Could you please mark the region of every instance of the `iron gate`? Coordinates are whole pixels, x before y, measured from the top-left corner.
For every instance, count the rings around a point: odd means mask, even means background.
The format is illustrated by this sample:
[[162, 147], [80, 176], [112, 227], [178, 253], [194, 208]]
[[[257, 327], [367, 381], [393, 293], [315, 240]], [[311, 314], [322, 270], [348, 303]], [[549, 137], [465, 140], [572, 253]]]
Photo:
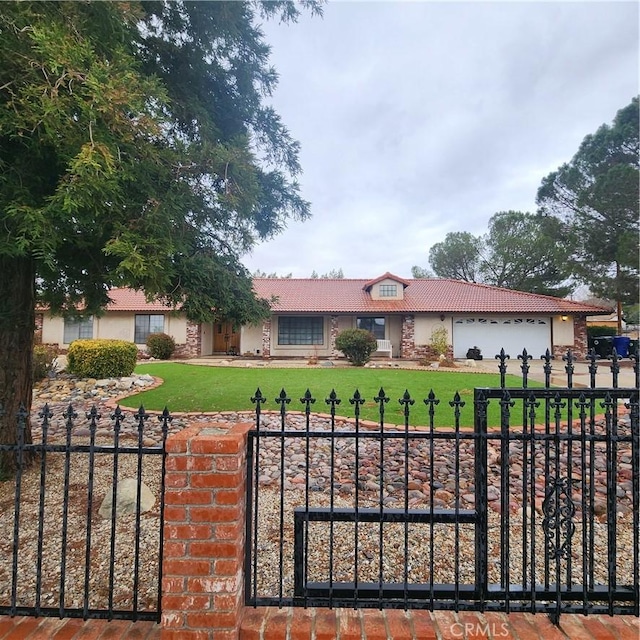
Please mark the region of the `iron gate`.
[[[566, 355], [566, 386], [551, 387], [551, 355], [545, 354], [545, 383], [536, 387], [528, 378], [530, 355], [522, 354], [520, 386], [507, 386], [507, 354], [499, 355], [500, 386], [474, 389], [473, 428], [461, 427], [465, 403], [456, 392], [447, 410], [431, 390], [423, 401], [424, 411], [408, 392], [399, 399], [404, 425], [391, 425], [384, 419], [391, 401], [382, 388], [376, 397], [380, 419], [373, 425], [359, 417], [364, 398], [356, 391], [349, 401], [353, 408], [353, 420], [338, 418], [335, 409], [342, 402], [333, 390], [325, 400], [328, 416], [311, 413], [316, 400], [309, 391], [301, 398], [302, 412], [290, 412], [291, 399], [282, 390], [276, 414], [263, 412], [265, 398], [256, 391], [256, 427], [249, 433], [245, 601], [248, 605], [451, 609], [458, 610], [548, 612], [556, 622], [561, 612], [639, 615], [639, 480], [640, 458], [638, 389], [617, 387], [618, 358], [613, 356], [611, 387], [595, 387], [596, 359], [591, 357], [591, 386], [574, 389], [572, 354]], [[450, 417], [451, 429], [439, 426]], [[633, 367], [638, 380], [637, 357]]]

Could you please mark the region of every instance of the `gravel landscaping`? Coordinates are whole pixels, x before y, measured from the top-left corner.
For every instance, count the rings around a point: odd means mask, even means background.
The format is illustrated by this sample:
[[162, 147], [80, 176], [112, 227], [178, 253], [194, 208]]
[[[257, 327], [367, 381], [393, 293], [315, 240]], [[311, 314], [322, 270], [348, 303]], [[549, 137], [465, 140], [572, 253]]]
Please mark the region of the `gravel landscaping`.
[[[383, 447], [384, 477], [380, 478], [380, 443], [372, 439], [359, 443], [359, 465], [356, 473], [354, 438], [338, 439], [332, 453], [329, 437], [316, 440], [307, 451], [305, 438], [261, 438], [260, 453], [258, 518], [256, 595], [291, 597], [293, 585], [293, 509], [297, 506], [328, 506], [333, 485], [335, 506], [353, 507], [357, 506], [380, 508], [380, 490], [385, 509], [405, 507], [404, 464], [409, 466], [408, 505], [410, 509], [447, 508], [474, 509], [474, 442], [462, 440], [457, 463], [450, 441], [437, 441], [432, 451], [428, 440], [412, 441], [407, 460], [402, 438], [388, 440]], [[103, 497], [112, 489], [113, 455], [95, 455], [92, 504], [88, 505], [88, 454], [73, 454], [70, 467], [66, 541], [62, 536], [65, 453], [47, 454], [43, 528], [39, 532], [40, 466], [36, 464], [22, 476], [16, 593], [18, 606], [36, 606], [37, 569], [41, 562], [41, 607], [59, 607], [62, 587], [65, 607], [132, 609], [136, 516], [118, 517], [114, 565], [109, 562], [111, 521], [97, 514]], [[309, 525], [307, 571], [309, 580], [352, 581], [357, 560], [359, 582], [404, 581], [406, 560], [409, 583], [454, 582], [457, 573], [461, 585], [474, 582], [474, 525], [384, 524], [359, 524], [357, 545], [353, 523], [314, 523]], [[544, 496], [544, 473], [536, 466], [533, 501], [523, 502], [521, 443], [510, 446], [509, 565], [511, 583], [531, 579], [531, 560], [535, 562], [535, 582], [542, 581], [544, 551], [542, 500]], [[53, 412], [48, 442], [65, 442], [63, 411], [71, 400], [80, 417], [95, 403], [102, 415], [97, 434], [97, 444], [113, 444], [111, 412], [113, 399], [124, 392], [114, 384], [103, 386], [77, 384], [69, 378], [62, 387], [41, 391], [33, 405], [34, 417], [47, 400]], [[617, 460], [618, 469], [616, 531], [618, 585], [633, 584], [633, 553], [631, 460], [628, 444], [620, 443]], [[156, 609], [160, 508], [157, 500], [153, 508], [140, 516], [138, 609]], [[594, 584], [607, 584], [607, 533], [610, 526], [605, 509], [606, 469], [603, 446], [597, 446], [593, 460], [594, 472]], [[0, 606], [10, 606], [13, 582], [14, 482], [0, 483]], [[497, 440], [489, 442], [489, 583], [500, 583], [501, 553], [500, 449]], [[571, 553], [573, 582], [581, 585], [584, 557], [582, 508], [584, 499], [577, 484], [571, 498], [577, 508]], [[157, 497], [160, 492], [161, 456], [144, 456], [142, 479]], [[155, 446], [161, 439], [160, 423], [154, 415], [145, 423], [144, 446]], [[133, 414], [126, 411], [121, 444], [134, 447], [138, 438]], [[136, 477], [137, 455], [120, 455], [118, 478]], [[170, 424], [173, 433], [196, 421], [213, 421], [209, 416], [179, 416]], [[91, 525], [90, 573], [85, 604], [85, 569], [88, 512]], [[71, 438], [74, 444], [88, 443], [86, 422], [80, 418]], [[523, 564], [523, 524], [529, 540], [535, 534], [535, 553], [526, 550], [526, 571]], [[304, 429], [304, 416], [293, 414], [287, 417], [287, 429]], [[263, 428], [277, 429], [280, 425], [278, 416], [263, 415]], [[575, 479], [580, 476], [582, 465], [579, 451], [574, 451], [572, 466]], [[329, 430], [328, 418], [313, 418], [313, 429]], [[228, 414], [214, 419], [231, 424], [244, 416]], [[66, 553], [65, 580], [61, 586], [61, 553]], [[348, 432], [353, 427], [347, 420], [338, 422], [337, 428]], [[109, 603], [109, 582], [114, 584], [113, 601]], [[41, 437], [38, 426], [34, 426], [34, 442]], [[628, 418], [621, 418], [621, 429], [628, 429]], [[285, 469], [279, 468], [284, 445]], [[334, 541], [330, 569], [330, 534]], [[590, 501], [585, 493], [584, 504], [589, 509]], [[567, 464], [566, 450], [560, 459]]]
[[[432, 448], [429, 440], [410, 441], [408, 458], [409, 482], [406, 498], [404, 487], [405, 444], [401, 437], [387, 439], [383, 448], [384, 465], [380, 465], [380, 447], [378, 439], [361, 440], [358, 450], [358, 471], [356, 479], [354, 437], [338, 438], [332, 452], [330, 438], [312, 438], [307, 455], [305, 438], [260, 438], [260, 484], [257, 507], [257, 536], [251, 541], [257, 551], [256, 581], [252, 593], [259, 597], [290, 597], [293, 593], [293, 511], [295, 507], [329, 507], [332, 487], [335, 507], [355, 507], [364, 508], [405, 508], [405, 498], [409, 509], [474, 509], [475, 494], [473, 441], [461, 441], [457, 475], [453, 440], [437, 441]], [[308, 581], [354, 582], [356, 560], [359, 582], [404, 582], [406, 560], [408, 583], [447, 583], [474, 584], [475, 529], [473, 524], [443, 524], [359, 523], [357, 541], [354, 523], [313, 522], [308, 524], [307, 569]], [[523, 502], [521, 443], [512, 443], [509, 451], [508, 558], [510, 584], [530, 583], [533, 562], [536, 584], [544, 583], [545, 542], [543, 528], [544, 473], [542, 452], [537, 449], [533, 506], [529, 481], [527, 502]], [[583, 568], [593, 571], [594, 585], [608, 585], [607, 538], [610, 525], [606, 511], [606, 466], [603, 446], [594, 451], [594, 515], [592, 519], [589, 494], [583, 496], [576, 482], [571, 498], [576, 509], [571, 548], [571, 568], [562, 560], [562, 580], [570, 578], [574, 585], [583, 585]], [[629, 444], [619, 444], [615, 524], [617, 585], [633, 585], [633, 566], [632, 486]], [[499, 441], [489, 441], [488, 520], [489, 584], [501, 584], [502, 515]], [[580, 451], [573, 451], [573, 478], [579, 480], [582, 466]], [[289, 417], [287, 429], [303, 429], [304, 418]], [[329, 429], [328, 420], [314, 419], [314, 430]], [[555, 563], [550, 561], [550, 581], [555, 583]], [[284, 474], [280, 465], [282, 446], [285, 452]], [[338, 425], [338, 430], [348, 433], [349, 425]], [[273, 418], [271, 428], [277, 431], [278, 421]], [[566, 469], [566, 450], [560, 457]], [[380, 467], [384, 468], [384, 479], [380, 483]], [[523, 553], [523, 534], [528, 539]], [[532, 536], [536, 539], [533, 553], [531, 547]], [[589, 454], [584, 465], [591, 466]], [[285, 488], [281, 502], [280, 486]]]

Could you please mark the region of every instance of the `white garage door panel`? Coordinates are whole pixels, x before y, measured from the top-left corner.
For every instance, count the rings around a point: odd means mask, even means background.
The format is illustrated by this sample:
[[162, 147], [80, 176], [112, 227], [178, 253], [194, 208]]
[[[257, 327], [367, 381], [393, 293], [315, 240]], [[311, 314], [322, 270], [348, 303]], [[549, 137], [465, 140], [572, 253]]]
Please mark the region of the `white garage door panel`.
[[528, 353], [534, 358], [540, 358], [551, 346], [551, 319], [546, 317], [502, 317], [475, 316], [454, 318], [453, 331], [454, 358], [465, 358], [468, 348], [475, 346], [479, 347], [484, 358], [491, 359], [503, 349], [512, 358], [516, 358], [526, 348]]

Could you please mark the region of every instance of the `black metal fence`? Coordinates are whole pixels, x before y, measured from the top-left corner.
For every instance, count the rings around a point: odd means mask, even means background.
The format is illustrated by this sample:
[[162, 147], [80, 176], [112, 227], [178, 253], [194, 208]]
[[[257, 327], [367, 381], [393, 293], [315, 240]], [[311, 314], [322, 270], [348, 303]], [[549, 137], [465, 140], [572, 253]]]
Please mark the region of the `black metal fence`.
[[[266, 401], [259, 390], [254, 394], [256, 425], [249, 435], [247, 493], [246, 601], [247, 605], [450, 609], [457, 610], [548, 612], [556, 622], [561, 612], [640, 615], [639, 513], [640, 443], [637, 355], [624, 364], [634, 368], [635, 387], [618, 387], [621, 360], [615, 355], [610, 363], [611, 385], [596, 387], [597, 357], [590, 356], [588, 388], [574, 388], [574, 362], [570, 352], [565, 359], [566, 385], [551, 387], [551, 355], [543, 357], [544, 386], [537, 386], [529, 380], [530, 359], [525, 350], [520, 358], [521, 386], [506, 387], [508, 355], [496, 355], [502, 382], [499, 387], [474, 389], [474, 429], [461, 427], [461, 411], [466, 404], [457, 393], [446, 402], [431, 391], [418, 401], [407, 392], [398, 399], [405, 419], [402, 425], [385, 424], [385, 408], [392, 401], [382, 388], [374, 399], [380, 412], [378, 428], [367, 428], [359, 416], [364, 399], [357, 390], [349, 400], [353, 419], [346, 421], [335, 413], [342, 401], [333, 390], [321, 403], [308, 391], [299, 399], [301, 412], [289, 411], [295, 404], [284, 389], [275, 401], [279, 412], [265, 413]], [[451, 428], [435, 428], [437, 412], [449, 412]], [[324, 416], [312, 413], [322, 403], [329, 414]], [[500, 411], [489, 414], [490, 405], [497, 405]]]
[[[17, 445], [0, 445], [0, 449], [15, 454], [17, 463], [15, 478], [0, 484], [0, 614], [142, 620], [159, 620], [161, 591], [163, 506], [164, 502], [165, 443], [171, 418], [167, 411], [156, 418], [160, 421], [156, 441], [148, 441], [148, 416], [142, 406], [135, 415], [126, 416], [118, 407], [105, 425], [95, 406], [86, 414], [87, 424], [82, 424], [71, 404], [56, 416], [46, 404], [39, 415], [40, 424], [32, 423], [33, 443], [24, 443], [28, 415], [23, 409], [17, 417]], [[131, 486], [128, 506], [123, 502], [122, 481]], [[149, 511], [142, 508], [147, 490], [151, 492]], [[115, 507], [119, 498], [123, 506]]]

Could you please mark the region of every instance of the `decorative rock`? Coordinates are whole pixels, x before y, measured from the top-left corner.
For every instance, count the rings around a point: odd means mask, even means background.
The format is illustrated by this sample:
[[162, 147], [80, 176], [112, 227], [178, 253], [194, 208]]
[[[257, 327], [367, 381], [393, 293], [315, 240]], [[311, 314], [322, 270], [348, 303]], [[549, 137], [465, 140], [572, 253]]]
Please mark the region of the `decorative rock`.
[[[119, 482], [117, 486], [116, 497], [116, 518], [126, 514], [135, 514], [137, 503], [137, 479], [133, 478], [128, 478]], [[154, 506], [156, 498], [148, 487], [142, 482], [140, 494], [140, 514], [148, 511]], [[112, 491], [108, 491], [99, 509], [100, 516], [106, 519], [111, 518], [112, 512]]]
[[600, 501], [596, 501], [594, 505], [594, 514], [597, 516], [601, 516], [605, 515], [607, 511], [607, 507], [606, 502]]
[[453, 494], [443, 489], [440, 489], [435, 492], [434, 496], [439, 500], [440, 500], [445, 504], [449, 502], [454, 498]]

